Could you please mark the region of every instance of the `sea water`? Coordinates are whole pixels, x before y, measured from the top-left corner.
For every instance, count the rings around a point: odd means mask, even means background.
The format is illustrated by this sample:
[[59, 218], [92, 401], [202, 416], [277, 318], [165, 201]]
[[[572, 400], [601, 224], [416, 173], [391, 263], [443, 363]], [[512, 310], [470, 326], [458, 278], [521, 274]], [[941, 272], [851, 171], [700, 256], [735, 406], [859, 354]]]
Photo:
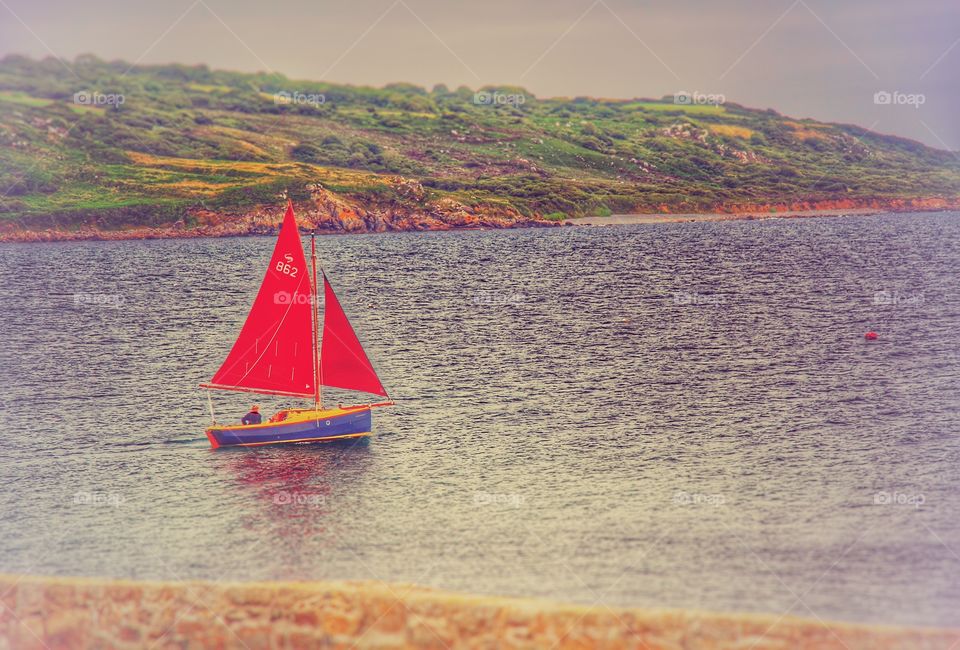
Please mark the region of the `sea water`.
[[[274, 243], [270, 237], [0, 245], [0, 572], [161, 579], [258, 580], [371, 579], [410, 582], [467, 592], [541, 597], [574, 602], [763, 612], [889, 623], [960, 626], [960, 213], [723, 223], [676, 223], [524, 230], [378, 234], [318, 238], [319, 257], [396, 405], [374, 411], [374, 436], [368, 445], [284, 447], [211, 451], [203, 432], [210, 419], [206, 396], [196, 385], [210, 378], [229, 350], [256, 292]], [[256, 398], [267, 412], [295, 401], [220, 392], [212, 398], [219, 421], [237, 421]], [[366, 399], [330, 390], [327, 403]]]

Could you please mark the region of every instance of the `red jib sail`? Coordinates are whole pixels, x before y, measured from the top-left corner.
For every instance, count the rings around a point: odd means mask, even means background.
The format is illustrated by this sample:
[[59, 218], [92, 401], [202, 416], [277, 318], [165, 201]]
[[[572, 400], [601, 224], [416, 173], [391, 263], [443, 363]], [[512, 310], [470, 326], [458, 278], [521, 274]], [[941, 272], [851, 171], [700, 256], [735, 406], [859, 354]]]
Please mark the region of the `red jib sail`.
[[214, 376], [209, 387], [296, 396], [312, 397], [315, 392], [313, 313], [311, 281], [291, 203], [289, 204], [267, 272], [244, 325], [226, 360]]
[[326, 386], [366, 392], [383, 396], [387, 394], [371, 364], [329, 282], [324, 273], [324, 321], [320, 360], [322, 384]]

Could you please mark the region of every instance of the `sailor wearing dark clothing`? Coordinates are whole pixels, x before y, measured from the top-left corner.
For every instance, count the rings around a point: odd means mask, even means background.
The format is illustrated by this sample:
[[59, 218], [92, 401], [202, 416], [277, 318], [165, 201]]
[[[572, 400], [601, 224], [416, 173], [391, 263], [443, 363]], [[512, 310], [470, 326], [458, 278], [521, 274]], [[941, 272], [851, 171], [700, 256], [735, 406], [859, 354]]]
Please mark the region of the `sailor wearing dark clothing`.
[[258, 405], [253, 405], [248, 413], [241, 420], [243, 425], [260, 424], [262, 420]]

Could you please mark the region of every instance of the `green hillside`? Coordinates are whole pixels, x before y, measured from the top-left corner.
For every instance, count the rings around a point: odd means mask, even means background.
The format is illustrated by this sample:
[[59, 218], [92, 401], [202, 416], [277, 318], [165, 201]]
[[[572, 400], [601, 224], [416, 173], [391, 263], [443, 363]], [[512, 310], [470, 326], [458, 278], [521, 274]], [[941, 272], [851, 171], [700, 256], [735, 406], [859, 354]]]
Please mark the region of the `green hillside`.
[[296, 200], [309, 200], [315, 187], [357, 205], [413, 210], [448, 199], [469, 209], [495, 209], [535, 218], [608, 214], [612, 212], [701, 211], [727, 206], [826, 201], [862, 201], [960, 196], [960, 165], [954, 155], [905, 139], [875, 134], [859, 127], [787, 118], [773, 111], [755, 110], [729, 103], [720, 106], [678, 105], [670, 97], [659, 100], [537, 99], [521, 88], [450, 89], [393, 84], [380, 89], [290, 80], [278, 74], [242, 74], [181, 65], [137, 66], [82, 56], [68, 66], [52, 58], [40, 61], [11, 55], [0, 62], [0, 219], [28, 229], [93, 222], [103, 229], [190, 222], [197, 210], [233, 215], [276, 203], [285, 190]]

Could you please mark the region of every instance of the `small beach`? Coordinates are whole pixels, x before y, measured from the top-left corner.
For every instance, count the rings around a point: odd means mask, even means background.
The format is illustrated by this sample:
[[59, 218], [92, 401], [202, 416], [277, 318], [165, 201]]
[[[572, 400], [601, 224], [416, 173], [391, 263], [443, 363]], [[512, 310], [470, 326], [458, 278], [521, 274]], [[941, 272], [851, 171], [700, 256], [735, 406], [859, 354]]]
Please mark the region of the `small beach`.
[[256, 648], [347, 648], [514, 649], [531, 648], [637, 650], [708, 647], [713, 650], [781, 650], [785, 648], [816, 648], [820, 650], [944, 650], [960, 643], [960, 630], [872, 625], [851, 625], [821, 618], [748, 614], [722, 614], [691, 610], [619, 608], [569, 605], [545, 600], [487, 597], [447, 592], [410, 585], [378, 582], [291, 582], [249, 583], [181, 581], [157, 582], [76, 578], [60, 579], [0, 575], [0, 646], [19, 649], [90, 648], [219, 648], [245, 650]]
[[565, 223], [594, 226], [686, 222], [727, 221], [810, 218], [823, 217], [838, 217], [850, 215], [863, 215], [883, 214], [885, 210], [872, 208], [849, 208], [847, 209], [826, 209], [777, 212], [764, 212], [718, 213], [663, 213], [641, 214], [616, 214], [605, 217], [586, 217], [567, 219]]

